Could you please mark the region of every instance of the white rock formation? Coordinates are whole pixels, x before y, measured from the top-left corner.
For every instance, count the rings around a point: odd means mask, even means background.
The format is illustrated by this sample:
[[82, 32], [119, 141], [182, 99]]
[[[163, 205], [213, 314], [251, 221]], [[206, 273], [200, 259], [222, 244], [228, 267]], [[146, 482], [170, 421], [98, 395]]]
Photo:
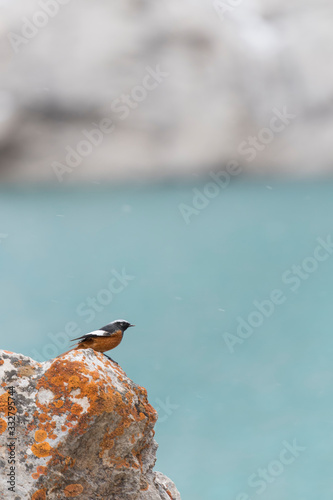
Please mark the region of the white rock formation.
[[[52, 164], [65, 162], [68, 147], [81, 151], [80, 158], [70, 158], [62, 181], [144, 178], [161, 178], [221, 168], [230, 160], [237, 159], [248, 173], [324, 174], [333, 170], [332, 50], [333, 46], [331, 23], [333, 4], [327, 0], [288, 1], [284, 0], [163, 0], [157, 3], [152, 0], [125, 0], [118, 2], [81, 0], [79, 4], [71, 0], [1, 0], [0, 51], [2, 62], [0, 95], [7, 96], [7, 112], [0, 114], [0, 145], [3, 149], [2, 179], [33, 178], [46, 181], [57, 180]], [[90, 131], [105, 118], [112, 120], [115, 129], [94, 140], [100, 144], [80, 148], [80, 142], [87, 139], [82, 130]], [[278, 130], [261, 132], [263, 128], [269, 128], [276, 108], [296, 116]], [[153, 89], [154, 81], [147, 75], [158, 66], [167, 74]], [[253, 154], [246, 153], [249, 136], [260, 137]], [[123, 102], [124, 95], [131, 95], [130, 105]], [[9, 133], [15, 118], [17, 125], [14, 133]]]

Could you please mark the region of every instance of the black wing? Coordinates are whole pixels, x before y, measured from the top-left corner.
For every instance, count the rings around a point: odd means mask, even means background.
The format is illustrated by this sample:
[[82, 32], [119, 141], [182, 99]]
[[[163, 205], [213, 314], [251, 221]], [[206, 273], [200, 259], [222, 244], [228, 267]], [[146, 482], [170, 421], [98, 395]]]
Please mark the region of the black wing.
[[104, 336], [106, 333], [101, 330], [97, 330], [97, 331], [89, 333], [74, 339], [71, 339], [71, 341], [82, 340], [86, 340], [90, 338], [95, 338], [100, 336]]

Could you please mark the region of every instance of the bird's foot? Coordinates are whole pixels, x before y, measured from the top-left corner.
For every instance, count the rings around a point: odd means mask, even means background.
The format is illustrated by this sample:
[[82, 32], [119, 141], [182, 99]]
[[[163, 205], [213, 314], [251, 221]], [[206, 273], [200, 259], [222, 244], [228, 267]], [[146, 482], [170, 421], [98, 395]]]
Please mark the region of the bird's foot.
[[119, 364], [114, 360], [110, 357], [104, 353], [105, 358], [106, 357], [114, 363], [119, 366]]

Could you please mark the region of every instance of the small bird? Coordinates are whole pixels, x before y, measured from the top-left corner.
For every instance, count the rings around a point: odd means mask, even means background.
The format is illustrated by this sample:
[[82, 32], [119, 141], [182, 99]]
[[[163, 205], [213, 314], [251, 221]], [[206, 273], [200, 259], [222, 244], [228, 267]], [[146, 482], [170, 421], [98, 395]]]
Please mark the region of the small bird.
[[[82, 336], [71, 340], [74, 341], [80, 340], [78, 344], [74, 349], [86, 349], [91, 348], [98, 352], [105, 353], [105, 352], [113, 349], [119, 345], [123, 338], [124, 332], [130, 327], [136, 326], [128, 322], [120, 319], [112, 322], [101, 328], [99, 330], [93, 331]], [[105, 354], [106, 357], [112, 361], [114, 360]]]

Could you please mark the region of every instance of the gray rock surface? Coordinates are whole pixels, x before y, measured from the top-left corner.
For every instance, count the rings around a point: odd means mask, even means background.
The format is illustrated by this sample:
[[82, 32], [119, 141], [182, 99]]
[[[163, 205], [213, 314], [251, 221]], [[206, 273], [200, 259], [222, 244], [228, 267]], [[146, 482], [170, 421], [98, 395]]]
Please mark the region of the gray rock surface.
[[[0, 350], [0, 378], [2, 383], [0, 389], [0, 467], [2, 472], [0, 480], [0, 498], [7, 498], [41, 500], [70, 498], [116, 500], [180, 500], [180, 495], [172, 481], [159, 472], [153, 472], [156, 456], [157, 444], [154, 439], [154, 425], [158, 416], [148, 402], [146, 391], [132, 382], [119, 366], [110, 361], [104, 355], [89, 350], [73, 351], [47, 362], [39, 363], [25, 356]], [[13, 491], [8, 493], [8, 487], [14, 487]], [[7, 460], [15, 460], [11, 466]], [[7, 474], [12, 483], [7, 483]], [[15, 418], [8, 418], [12, 412]], [[15, 429], [11, 425], [15, 420]], [[10, 400], [8, 391], [12, 393]]]
[[[222, 167], [230, 160], [237, 159], [248, 173], [324, 174], [333, 170], [333, 111], [332, 26], [333, 4], [327, 0], [288, 1], [284, 0], [163, 0], [157, 3], [152, 0], [125, 0], [118, 2], [81, 0], [79, 4], [71, 0], [1, 0], [0, 51], [2, 66], [0, 94], [7, 101], [0, 119], [1, 179], [21, 179], [56, 180], [54, 162], [62, 163], [67, 168], [60, 177], [65, 182], [175, 177]], [[105, 118], [112, 120], [114, 128], [75, 159], [66, 163], [67, 147], [77, 150], [86, 137], [82, 131], [94, 129]], [[271, 137], [263, 128], [269, 128], [276, 107], [280, 112], [284, 109], [295, 117]], [[254, 150], [255, 156], [245, 152], [248, 137], [262, 137]], [[158, 66], [167, 75], [155, 81], [147, 75]], [[131, 95], [130, 104], [125, 104], [126, 95]]]

